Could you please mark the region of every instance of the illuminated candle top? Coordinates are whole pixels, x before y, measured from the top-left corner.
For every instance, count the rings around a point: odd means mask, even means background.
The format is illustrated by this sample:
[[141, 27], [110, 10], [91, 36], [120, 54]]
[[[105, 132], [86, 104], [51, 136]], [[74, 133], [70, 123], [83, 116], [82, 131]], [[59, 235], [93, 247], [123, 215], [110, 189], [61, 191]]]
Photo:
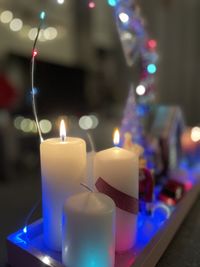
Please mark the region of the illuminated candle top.
[[113, 135], [113, 142], [115, 146], [118, 146], [120, 142], [120, 134], [118, 128], [116, 128]]
[[61, 120], [60, 127], [60, 137], [62, 142], [65, 142], [66, 138], [66, 128], [64, 120]]

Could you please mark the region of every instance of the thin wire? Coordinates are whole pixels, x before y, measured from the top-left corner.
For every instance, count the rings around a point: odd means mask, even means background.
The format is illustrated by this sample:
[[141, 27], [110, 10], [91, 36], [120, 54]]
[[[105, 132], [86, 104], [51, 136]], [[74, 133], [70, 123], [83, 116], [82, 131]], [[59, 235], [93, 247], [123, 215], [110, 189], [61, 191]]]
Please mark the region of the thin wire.
[[38, 39], [43, 22], [43, 20], [41, 20], [37, 30], [37, 34], [34, 42], [32, 51], [31, 66], [31, 83], [32, 99], [32, 103], [33, 113], [35, 118], [36, 124], [38, 131], [40, 139], [40, 142], [43, 142], [43, 139], [40, 126], [39, 123], [37, 112], [35, 96], [34, 76], [35, 70], [35, 56], [34, 54]]
[[88, 131], [87, 133], [87, 135], [89, 142], [90, 146], [92, 150], [92, 152], [95, 152], [95, 146], [91, 135]]
[[80, 185], [84, 187], [91, 192], [94, 192], [88, 185], [84, 183], [80, 183]]
[[[34, 212], [35, 212], [39, 205], [41, 201], [41, 199], [39, 199], [34, 205], [29, 212], [27, 216], [25, 221], [24, 228], [27, 228], [29, 224], [29, 222]], [[26, 232], [26, 238], [27, 240], [25, 241], [28, 241], [28, 236]]]

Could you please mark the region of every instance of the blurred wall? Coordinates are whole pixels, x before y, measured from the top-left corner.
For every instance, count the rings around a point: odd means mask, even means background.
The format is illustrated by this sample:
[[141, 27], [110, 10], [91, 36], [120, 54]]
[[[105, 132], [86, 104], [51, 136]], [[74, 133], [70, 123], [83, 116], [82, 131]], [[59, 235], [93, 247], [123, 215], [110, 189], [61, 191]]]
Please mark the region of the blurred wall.
[[200, 20], [200, 0], [147, 0], [149, 1], [142, 0], [143, 9], [146, 16], [147, 17], [148, 27], [153, 36], [158, 39], [160, 56], [158, 79], [158, 100], [167, 104], [179, 104], [183, 109], [188, 123], [192, 125], [200, 123], [200, 77], [199, 72], [200, 68], [199, 64], [200, 60], [200, 34], [199, 30]]

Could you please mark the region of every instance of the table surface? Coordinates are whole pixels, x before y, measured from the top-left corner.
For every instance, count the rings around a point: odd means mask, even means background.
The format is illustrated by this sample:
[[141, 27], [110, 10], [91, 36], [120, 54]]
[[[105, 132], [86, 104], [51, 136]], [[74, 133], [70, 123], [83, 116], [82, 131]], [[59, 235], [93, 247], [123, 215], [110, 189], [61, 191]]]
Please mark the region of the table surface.
[[[7, 184], [0, 184], [0, 248], [1, 246], [0, 255], [0, 267], [6, 266], [6, 254], [5, 239], [7, 235], [21, 228], [28, 212], [40, 196], [40, 180], [29, 178], [26, 180], [22, 180], [15, 182], [11, 182]], [[200, 197], [194, 206], [191, 210], [183, 224], [161, 259], [157, 265], [157, 267], [200, 267]]]

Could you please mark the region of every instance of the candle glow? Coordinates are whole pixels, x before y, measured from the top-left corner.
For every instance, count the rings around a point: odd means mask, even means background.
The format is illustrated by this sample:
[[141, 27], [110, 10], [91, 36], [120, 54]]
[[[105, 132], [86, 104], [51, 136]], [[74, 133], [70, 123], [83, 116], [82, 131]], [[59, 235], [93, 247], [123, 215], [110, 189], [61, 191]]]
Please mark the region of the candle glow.
[[118, 127], [117, 129], [115, 129], [113, 136], [113, 142], [115, 146], [118, 146], [120, 142], [120, 135]]
[[66, 128], [64, 120], [61, 120], [60, 127], [60, 137], [62, 142], [64, 142], [66, 139]]

